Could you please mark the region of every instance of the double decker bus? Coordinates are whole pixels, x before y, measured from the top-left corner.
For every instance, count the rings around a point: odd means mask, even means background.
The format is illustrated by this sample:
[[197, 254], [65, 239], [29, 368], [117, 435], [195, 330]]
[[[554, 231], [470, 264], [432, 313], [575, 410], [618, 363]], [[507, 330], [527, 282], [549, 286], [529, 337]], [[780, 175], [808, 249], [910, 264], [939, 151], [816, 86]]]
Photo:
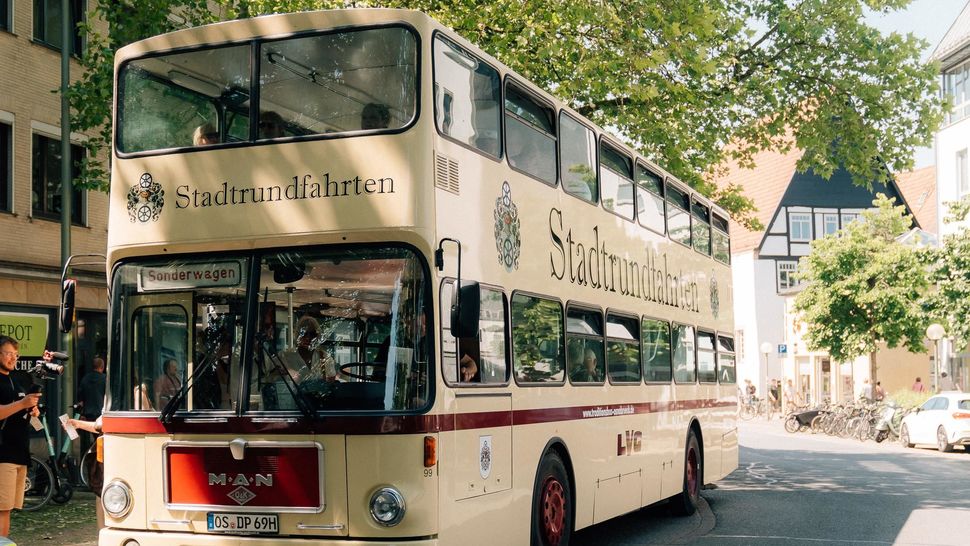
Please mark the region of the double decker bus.
[[694, 512], [702, 485], [724, 477], [739, 465], [728, 218], [724, 211], [552, 97], [421, 12], [376, 9], [331, 11], [259, 17], [173, 32], [126, 46], [115, 57], [115, 114], [108, 249], [110, 337], [107, 403], [103, 418], [105, 546], [335, 544], [567, 544], [574, 531], [668, 498], [679, 512]]

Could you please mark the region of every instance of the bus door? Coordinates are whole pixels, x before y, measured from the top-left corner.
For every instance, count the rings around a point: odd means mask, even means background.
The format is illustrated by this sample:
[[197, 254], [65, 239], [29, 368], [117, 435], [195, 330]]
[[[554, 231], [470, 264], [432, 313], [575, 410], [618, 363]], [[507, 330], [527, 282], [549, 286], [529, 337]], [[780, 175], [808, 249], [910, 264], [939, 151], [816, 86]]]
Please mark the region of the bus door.
[[512, 482], [512, 398], [508, 388], [507, 308], [505, 294], [500, 290], [482, 286], [478, 338], [454, 338], [449, 330], [453, 283], [447, 281], [442, 287], [442, 363], [444, 380], [454, 391], [454, 418], [455, 430], [452, 447], [452, 495], [457, 500], [476, 497], [510, 489]]
[[160, 399], [155, 393], [164, 391], [155, 382], [173, 370], [166, 370], [166, 366], [172, 366], [183, 384], [192, 371], [193, 356], [189, 348], [193, 346], [193, 331], [189, 326], [192, 321], [192, 292], [169, 292], [131, 296], [128, 304], [130, 330], [124, 333], [129, 337], [125, 341], [127, 366], [118, 372], [131, 377], [122, 384], [135, 385], [131, 393], [125, 392], [124, 397], [131, 396], [131, 401], [124, 401], [121, 407], [149, 411], [161, 411], [160, 405], [166, 403], [167, 399]]

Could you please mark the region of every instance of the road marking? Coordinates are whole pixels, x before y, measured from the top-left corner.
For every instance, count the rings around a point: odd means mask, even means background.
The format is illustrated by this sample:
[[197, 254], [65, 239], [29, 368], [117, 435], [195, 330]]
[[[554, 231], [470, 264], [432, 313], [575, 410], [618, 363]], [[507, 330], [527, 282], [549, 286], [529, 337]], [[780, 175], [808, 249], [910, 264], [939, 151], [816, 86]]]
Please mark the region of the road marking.
[[746, 539], [779, 540], [787, 542], [810, 542], [833, 543], [870, 544], [893, 544], [893, 542], [868, 540], [835, 539], [827, 538], [808, 538], [772, 535], [724, 535], [717, 534], [713, 535], [708, 535], [699, 538], [706, 539], [710, 538], [713, 539], [725, 538], [736, 539]]

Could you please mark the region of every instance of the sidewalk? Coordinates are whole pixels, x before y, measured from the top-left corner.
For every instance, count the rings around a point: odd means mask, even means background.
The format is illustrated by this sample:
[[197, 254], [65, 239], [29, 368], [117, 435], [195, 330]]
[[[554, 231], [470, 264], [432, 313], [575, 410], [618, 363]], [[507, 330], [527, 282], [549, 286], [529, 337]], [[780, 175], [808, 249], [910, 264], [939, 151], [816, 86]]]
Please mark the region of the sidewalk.
[[14, 511], [11, 517], [11, 525], [10, 538], [19, 546], [96, 546], [98, 533], [95, 511], [96, 496], [89, 492], [75, 492], [71, 501], [64, 505], [50, 504], [34, 512]]

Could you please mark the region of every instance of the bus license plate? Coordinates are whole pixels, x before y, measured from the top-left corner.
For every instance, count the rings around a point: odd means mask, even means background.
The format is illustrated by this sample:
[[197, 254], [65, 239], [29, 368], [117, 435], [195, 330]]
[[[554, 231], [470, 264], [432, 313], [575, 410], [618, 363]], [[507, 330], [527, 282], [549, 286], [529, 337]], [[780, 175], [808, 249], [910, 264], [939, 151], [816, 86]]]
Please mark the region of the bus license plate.
[[207, 527], [209, 532], [255, 534], [277, 534], [279, 531], [278, 514], [254, 514], [232, 513], [222, 513], [208, 512], [207, 517]]

